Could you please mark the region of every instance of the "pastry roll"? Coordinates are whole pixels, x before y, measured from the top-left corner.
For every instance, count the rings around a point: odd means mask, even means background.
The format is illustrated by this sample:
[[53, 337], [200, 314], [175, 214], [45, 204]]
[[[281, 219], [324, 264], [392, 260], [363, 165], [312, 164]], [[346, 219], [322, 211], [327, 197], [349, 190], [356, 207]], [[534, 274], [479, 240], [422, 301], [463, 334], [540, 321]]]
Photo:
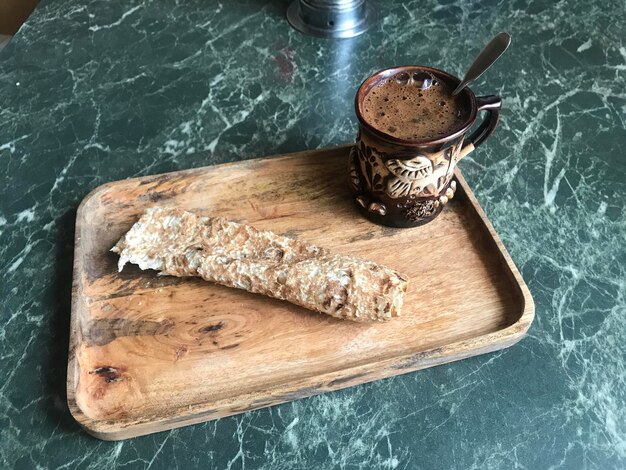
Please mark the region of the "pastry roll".
[[158, 270], [161, 274], [181, 277], [196, 276], [208, 281], [284, 300], [303, 307], [339, 318], [357, 321], [375, 321], [386, 320], [399, 315], [408, 279], [394, 270], [371, 261], [334, 253], [306, 242], [281, 236], [269, 231], [260, 231], [251, 226], [230, 221], [220, 217], [206, 217], [182, 210], [155, 207], [146, 210], [142, 216], [111, 250], [120, 256], [118, 265], [120, 272], [128, 261], [142, 268]]

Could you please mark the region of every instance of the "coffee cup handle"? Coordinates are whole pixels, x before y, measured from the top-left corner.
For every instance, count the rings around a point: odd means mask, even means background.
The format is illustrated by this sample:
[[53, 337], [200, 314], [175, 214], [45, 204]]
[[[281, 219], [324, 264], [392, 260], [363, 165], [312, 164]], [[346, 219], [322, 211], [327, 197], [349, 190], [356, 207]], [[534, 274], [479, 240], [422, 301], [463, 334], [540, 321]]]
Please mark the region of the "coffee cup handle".
[[486, 111], [487, 115], [480, 125], [466, 140], [458, 155], [457, 162], [470, 153], [477, 147], [481, 145], [493, 132], [497, 128], [502, 101], [500, 97], [492, 95], [481, 97], [476, 97], [477, 105], [477, 112]]

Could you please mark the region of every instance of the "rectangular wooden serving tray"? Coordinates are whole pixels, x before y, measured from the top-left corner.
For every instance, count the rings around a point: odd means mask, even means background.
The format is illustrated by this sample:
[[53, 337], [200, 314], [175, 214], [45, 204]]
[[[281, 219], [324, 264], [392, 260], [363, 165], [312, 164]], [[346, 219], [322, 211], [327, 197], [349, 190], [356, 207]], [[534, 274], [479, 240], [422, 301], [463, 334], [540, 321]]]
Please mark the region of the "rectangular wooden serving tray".
[[[97, 188], [83, 200], [77, 212], [70, 348], [67, 385], [68, 403], [73, 416], [91, 435], [108, 440], [122, 439], [188, 425], [417, 370], [508, 347], [522, 338], [534, 318], [534, 304], [526, 285], [461, 174], [455, 174], [459, 184], [456, 196], [435, 221], [415, 229], [393, 229], [372, 224], [359, 214], [346, 187], [348, 145], [344, 146], [113, 182]], [[191, 209], [236, 220], [348, 254], [370, 259], [408, 274], [410, 281], [401, 317], [385, 323], [359, 324], [311, 312], [291, 304], [192, 278], [166, 277], [128, 265], [121, 274], [116, 270], [118, 256], [108, 251], [146, 208], [156, 205]]]

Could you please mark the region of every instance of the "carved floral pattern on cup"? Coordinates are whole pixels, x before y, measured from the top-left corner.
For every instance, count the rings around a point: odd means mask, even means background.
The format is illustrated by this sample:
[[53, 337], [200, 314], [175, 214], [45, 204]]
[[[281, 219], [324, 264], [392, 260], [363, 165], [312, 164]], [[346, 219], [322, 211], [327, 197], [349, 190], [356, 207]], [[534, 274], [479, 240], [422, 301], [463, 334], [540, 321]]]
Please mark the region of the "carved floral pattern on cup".
[[419, 201], [413, 204], [404, 208], [403, 211], [404, 216], [409, 220], [416, 222], [420, 220], [433, 215], [437, 210], [439, 204], [435, 205], [437, 201], [433, 200], [425, 200], [423, 201]]
[[350, 151], [349, 158], [348, 179], [351, 187], [353, 191], [358, 192], [360, 188], [360, 179], [357, 172], [356, 163], [357, 153], [356, 146], [353, 146]]
[[383, 183], [389, 174], [389, 171], [383, 162], [387, 155], [367, 145], [359, 138], [355, 147], [358, 160], [358, 165], [362, 175], [366, 180], [366, 186], [371, 188], [376, 191], [383, 191], [384, 188]]
[[393, 198], [398, 198], [412, 195], [419, 196], [435, 195], [441, 187], [446, 183], [446, 177], [449, 166], [449, 161], [445, 161], [434, 166], [432, 161], [427, 157], [423, 155], [419, 155], [409, 160], [405, 160], [391, 159], [386, 162], [387, 167], [393, 176], [388, 179], [386, 191], [389, 196]]
[[388, 180], [386, 190], [387, 194], [394, 198], [406, 197], [411, 194], [419, 193], [422, 188], [428, 185], [427, 182], [433, 174], [433, 163], [425, 156], [419, 155], [407, 161], [395, 159], [388, 160], [386, 163], [388, 169], [393, 176]]
[[[349, 159], [348, 178], [350, 186], [354, 193], [357, 204], [372, 213], [384, 216], [389, 212], [387, 206], [374, 195], [380, 191], [390, 198], [399, 200], [395, 206], [408, 221], [416, 222], [431, 217], [454, 197], [456, 182], [452, 180], [454, 167], [459, 153], [462, 147], [462, 141], [441, 151], [433, 153], [423, 153], [406, 160], [395, 158], [393, 154], [388, 154], [366, 144], [359, 136], [355, 146], [350, 150]], [[364, 188], [371, 188], [374, 192], [364, 191]]]
[[450, 183], [444, 194], [435, 199], [431, 199], [412, 201], [408, 203], [398, 205], [405, 217], [409, 220], [416, 222], [422, 219], [432, 216], [440, 206], [443, 206], [449, 202], [454, 196], [457, 185], [456, 181], [452, 180]]
[[[356, 145], [353, 149], [358, 159], [358, 166], [363, 176], [366, 180], [366, 186], [371, 188], [375, 191], [383, 191], [391, 198], [396, 199], [404, 197], [427, 197], [436, 195], [441, 193], [451, 180], [454, 166], [453, 162], [461, 148], [461, 143], [436, 153], [419, 155], [407, 160], [401, 160], [367, 145], [359, 138]], [[356, 166], [350, 168], [350, 179], [355, 190], [358, 188], [358, 178]], [[351, 151], [350, 159], [353, 163], [355, 159]]]

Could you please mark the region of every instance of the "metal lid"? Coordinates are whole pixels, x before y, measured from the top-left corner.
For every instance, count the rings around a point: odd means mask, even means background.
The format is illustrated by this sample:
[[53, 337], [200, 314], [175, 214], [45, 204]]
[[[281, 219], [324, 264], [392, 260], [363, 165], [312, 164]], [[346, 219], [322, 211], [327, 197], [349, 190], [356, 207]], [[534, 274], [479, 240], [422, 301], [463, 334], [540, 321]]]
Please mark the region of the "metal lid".
[[368, 29], [377, 19], [375, 10], [364, 0], [294, 0], [288, 8], [287, 13], [288, 20], [294, 28], [305, 34], [328, 38], [348, 38], [360, 35]]

